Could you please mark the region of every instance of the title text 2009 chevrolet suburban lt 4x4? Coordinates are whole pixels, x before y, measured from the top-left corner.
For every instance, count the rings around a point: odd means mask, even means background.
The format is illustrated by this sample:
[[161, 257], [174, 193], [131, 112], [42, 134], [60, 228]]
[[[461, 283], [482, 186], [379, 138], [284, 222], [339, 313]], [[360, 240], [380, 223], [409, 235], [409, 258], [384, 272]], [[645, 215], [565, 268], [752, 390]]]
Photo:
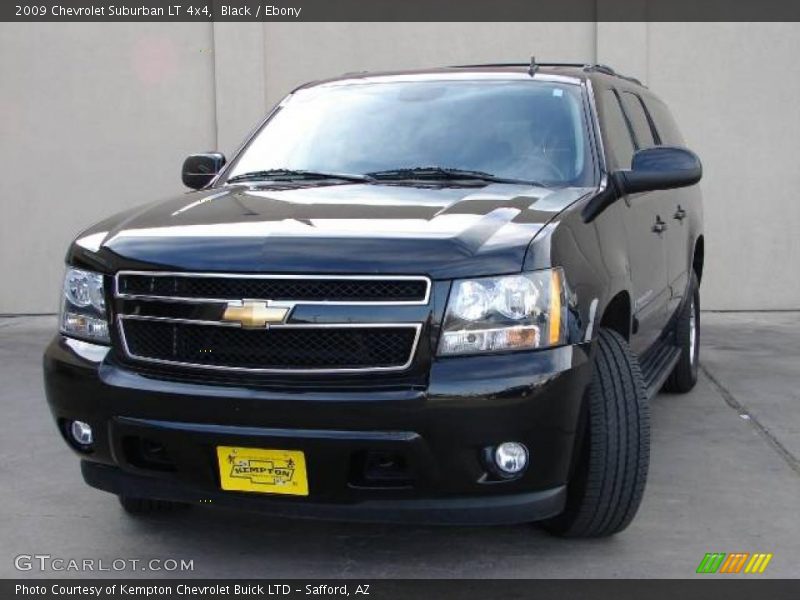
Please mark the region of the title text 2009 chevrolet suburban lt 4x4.
[[699, 292], [704, 256], [699, 159], [687, 149], [666, 105], [641, 84], [601, 65], [483, 65], [410, 72], [360, 73], [298, 87], [275, 107], [229, 162], [219, 153], [193, 154], [184, 163], [183, 182], [196, 191], [115, 215], [81, 233], [68, 250], [59, 328], [44, 357], [46, 394], [60, 433], [79, 456], [86, 483], [117, 495], [132, 514], [205, 502], [287, 516], [356, 520], [493, 524], [539, 521], [551, 533], [575, 537], [612, 535], [630, 524], [645, 490], [650, 440], [647, 402], [661, 389], [684, 393], [694, 386], [698, 370]]

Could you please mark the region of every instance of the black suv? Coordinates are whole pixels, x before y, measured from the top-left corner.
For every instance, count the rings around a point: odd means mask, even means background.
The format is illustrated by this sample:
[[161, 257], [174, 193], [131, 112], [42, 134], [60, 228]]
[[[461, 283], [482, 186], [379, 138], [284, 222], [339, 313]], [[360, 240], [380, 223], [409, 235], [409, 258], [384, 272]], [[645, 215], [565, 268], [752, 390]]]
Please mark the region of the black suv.
[[126, 211], [85, 230], [69, 248], [59, 330], [43, 357], [47, 398], [60, 432], [79, 456], [86, 483], [118, 495], [125, 510], [134, 513], [198, 503], [262, 510], [276, 515], [359, 520], [465, 523], [541, 522], [548, 531], [567, 536], [603, 536], [625, 529], [638, 509], [647, 477], [649, 445], [648, 399], [662, 389], [686, 393], [697, 381], [700, 285], [704, 253], [698, 158], [686, 148], [667, 107], [642, 84], [601, 65], [534, 64], [457, 67], [409, 72], [351, 74], [299, 87], [274, 108], [228, 163], [220, 153], [191, 155], [184, 163], [183, 182], [195, 191]]

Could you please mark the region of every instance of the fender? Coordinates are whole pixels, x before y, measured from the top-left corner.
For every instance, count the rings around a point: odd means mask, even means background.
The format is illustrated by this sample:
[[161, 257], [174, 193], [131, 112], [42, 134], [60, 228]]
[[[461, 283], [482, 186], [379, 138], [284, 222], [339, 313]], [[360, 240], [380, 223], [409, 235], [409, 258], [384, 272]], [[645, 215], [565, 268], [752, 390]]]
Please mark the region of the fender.
[[525, 270], [543, 269], [558, 266], [562, 266], [567, 274], [571, 305], [575, 307], [574, 314], [578, 321], [578, 327], [573, 329], [579, 336], [581, 341], [594, 341], [605, 310], [611, 300], [621, 292], [626, 292], [630, 298], [632, 287], [627, 256], [626, 238], [619, 209], [615, 204], [611, 204], [588, 225], [584, 220], [584, 214], [587, 206], [591, 206], [603, 192], [586, 196], [555, 217], [533, 240], [526, 257]]

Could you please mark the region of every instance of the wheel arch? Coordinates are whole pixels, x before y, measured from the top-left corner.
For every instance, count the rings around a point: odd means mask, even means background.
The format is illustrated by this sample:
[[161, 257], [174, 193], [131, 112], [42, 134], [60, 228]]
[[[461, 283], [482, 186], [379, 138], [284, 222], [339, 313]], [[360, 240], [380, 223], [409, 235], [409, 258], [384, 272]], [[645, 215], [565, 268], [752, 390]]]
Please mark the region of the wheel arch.
[[692, 268], [697, 276], [698, 283], [700, 283], [702, 279], [704, 260], [704, 236], [700, 235], [696, 241], [694, 246], [694, 250], [692, 258]]
[[631, 298], [628, 290], [621, 290], [614, 295], [605, 306], [598, 322], [599, 327], [607, 328], [615, 331], [621, 335], [626, 341], [630, 341], [632, 316]]

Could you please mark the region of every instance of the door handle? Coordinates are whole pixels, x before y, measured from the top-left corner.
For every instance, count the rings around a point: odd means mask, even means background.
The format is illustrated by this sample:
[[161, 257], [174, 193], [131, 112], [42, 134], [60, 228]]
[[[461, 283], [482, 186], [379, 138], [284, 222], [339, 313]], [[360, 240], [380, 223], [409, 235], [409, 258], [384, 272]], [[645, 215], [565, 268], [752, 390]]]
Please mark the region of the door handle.
[[659, 234], [663, 232], [668, 228], [665, 222], [661, 220], [660, 216], [657, 216], [656, 222], [652, 227], [652, 231]]
[[679, 221], [680, 222], [685, 218], [687, 214], [685, 210], [679, 205], [678, 206], [673, 218]]

